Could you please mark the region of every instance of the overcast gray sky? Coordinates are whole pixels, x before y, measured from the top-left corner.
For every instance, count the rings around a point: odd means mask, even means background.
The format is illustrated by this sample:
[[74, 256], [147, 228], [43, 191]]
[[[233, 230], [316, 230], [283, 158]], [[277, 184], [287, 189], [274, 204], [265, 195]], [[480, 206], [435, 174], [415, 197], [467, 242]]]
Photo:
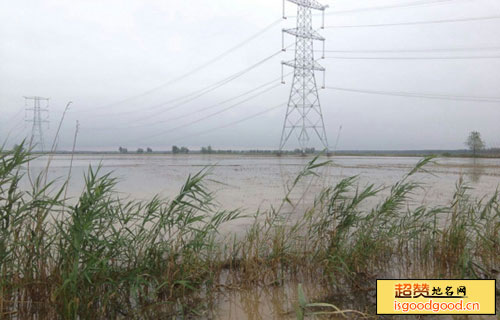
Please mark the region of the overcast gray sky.
[[[186, 0], [182, 1], [136, 0], [0, 0], [0, 141], [10, 133], [11, 142], [29, 134], [30, 128], [24, 121], [24, 95], [50, 97], [50, 128], [45, 131], [47, 140], [52, 138], [66, 102], [72, 100], [73, 104], [62, 127], [60, 149], [70, 149], [76, 119], [81, 122], [78, 149], [115, 150], [119, 145], [131, 148], [150, 146], [157, 149], [168, 149], [174, 144], [194, 148], [210, 144], [216, 148], [277, 148], [286, 107], [276, 108], [259, 116], [230, 125], [287, 101], [290, 81], [236, 107], [204, 120], [196, 121], [246, 98], [250, 95], [204, 111], [199, 110], [212, 106], [279, 78], [281, 73], [281, 60], [293, 59], [293, 51], [282, 53], [225, 85], [173, 109], [174, 103], [162, 104], [204, 88], [248, 67], [281, 49], [281, 29], [294, 27], [294, 18], [283, 20], [248, 43], [216, 62], [178, 81], [166, 85], [169, 81], [197, 68], [270, 25], [281, 17], [282, 0]], [[500, 0], [329, 0], [325, 25], [330, 26], [352, 26], [491, 17], [485, 20], [374, 27], [328, 28], [320, 32], [327, 38], [326, 50], [347, 52], [328, 52], [321, 62], [327, 69], [326, 86], [359, 90], [421, 93], [454, 96], [495, 97], [498, 102], [462, 101], [381, 95], [325, 89], [320, 94], [328, 137], [333, 147], [342, 126], [338, 149], [446, 149], [463, 148], [467, 134], [472, 130], [480, 131], [488, 147], [500, 147], [500, 18]], [[287, 3], [287, 13], [294, 15], [294, 5]], [[399, 59], [403, 57], [431, 57], [439, 59]], [[386, 7], [378, 10], [349, 10], [374, 7]], [[175, 128], [191, 122], [196, 122], [179, 130]], [[426, 5], [411, 5], [433, 1], [438, 3]], [[316, 17], [315, 24], [319, 27], [322, 18]], [[162, 87], [145, 95], [140, 94], [158, 87]], [[318, 82], [322, 84], [322, 75], [318, 73]], [[403, 4], [408, 7], [386, 8]], [[293, 39], [286, 37], [286, 43], [291, 44]]]

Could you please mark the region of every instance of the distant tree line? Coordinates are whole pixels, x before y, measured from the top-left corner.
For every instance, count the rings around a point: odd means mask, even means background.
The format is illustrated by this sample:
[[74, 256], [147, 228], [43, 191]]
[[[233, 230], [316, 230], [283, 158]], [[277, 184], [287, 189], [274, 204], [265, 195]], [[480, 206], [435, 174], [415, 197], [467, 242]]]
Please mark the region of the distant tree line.
[[[485, 148], [486, 145], [478, 131], [471, 131], [465, 142], [469, 152], [465, 150], [412, 150], [400, 151], [365, 151], [361, 150], [357, 151], [336, 151], [337, 155], [375, 154], [390, 155], [398, 156], [399, 155], [437, 155], [446, 157], [461, 156], [468, 156], [472, 154], [472, 156], [493, 157], [500, 157], [500, 148]], [[253, 149], [247, 150], [235, 150], [229, 149], [223, 150], [219, 149], [215, 150], [211, 145], [201, 147], [200, 152], [196, 151], [193, 153], [210, 154], [239, 154], [243, 155], [247, 154], [278, 155], [291, 155], [314, 154], [322, 153], [324, 151], [317, 150], [313, 147], [311, 148], [288, 150]], [[175, 154], [187, 154], [191, 152], [187, 147], [174, 145], [171, 149], [170, 153]], [[153, 150], [148, 146], [145, 151], [143, 148], [138, 148], [136, 154], [153, 153]], [[128, 153], [128, 149], [120, 146], [118, 150], [121, 153]], [[158, 151], [155, 153], [169, 153], [169, 151]]]
[[189, 149], [186, 147], [180, 147], [179, 149], [179, 147], [175, 145], [173, 146], [172, 147], [172, 153], [175, 154], [187, 154], [189, 153]]
[[312, 148], [305, 148], [303, 152], [301, 149], [296, 148], [294, 151], [295, 154], [301, 154], [303, 153], [308, 154], [312, 154], [316, 153], [316, 151], [314, 147]]
[[210, 145], [207, 147], [202, 147], [201, 149], [201, 153], [204, 154], [210, 154], [214, 153], [214, 151]]
[[[120, 146], [118, 150], [120, 154], [121, 153], [125, 153], [124, 154], [128, 153], [128, 149]], [[143, 148], [138, 148], [136, 152], [138, 154], [143, 154], [145, 152]], [[153, 150], [149, 147], [146, 148], [146, 153], [153, 153]]]
[[[223, 150], [220, 149], [216, 150], [210, 145], [201, 147], [199, 153], [204, 154], [282, 154], [287, 155], [294, 154], [313, 154], [320, 153], [314, 148], [306, 148], [303, 153], [301, 149], [278, 151], [280, 150], [262, 149], [238, 150], [227, 149]], [[176, 145], [173, 145], [170, 152], [173, 154], [187, 154], [191, 152], [187, 147], [183, 146], [180, 147]], [[153, 153], [152, 148], [148, 147], [146, 149], [142, 148], [138, 148], [136, 151], [137, 154], [149, 153]], [[128, 149], [124, 147], [120, 146], [118, 149], [119, 153], [125, 154], [129, 153]], [[167, 151], [158, 151], [155, 153], [170, 153]], [[198, 153], [196, 150], [195, 153]]]
[[302, 153], [309, 154], [313, 154], [320, 153], [314, 148], [305, 148], [304, 152], [300, 149], [296, 149], [291, 151], [289, 150], [285, 150], [281, 151], [277, 150], [261, 149], [239, 150], [233, 150], [229, 149], [223, 150], [217, 149], [219, 150], [215, 150], [210, 146], [202, 147], [200, 151], [203, 154], [304, 154]]

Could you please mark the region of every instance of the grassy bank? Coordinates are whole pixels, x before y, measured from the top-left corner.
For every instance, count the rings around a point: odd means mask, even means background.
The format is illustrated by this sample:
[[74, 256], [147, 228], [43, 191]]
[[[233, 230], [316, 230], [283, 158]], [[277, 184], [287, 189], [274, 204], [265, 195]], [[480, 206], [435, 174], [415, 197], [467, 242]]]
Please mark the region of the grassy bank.
[[[481, 199], [471, 199], [464, 181], [458, 181], [455, 195], [440, 207], [408, 207], [408, 203], [416, 189], [425, 187], [411, 180], [414, 174], [422, 170], [431, 159], [426, 158], [390, 189], [389, 195], [378, 204], [367, 209], [364, 202], [388, 188], [372, 185], [360, 188], [355, 177], [347, 178], [322, 190], [311, 205], [297, 217], [289, 214], [289, 208], [295, 205], [290, 195], [299, 182], [314, 175], [317, 169], [325, 164], [314, 158], [291, 184], [281, 206], [247, 216], [236, 210], [223, 210], [216, 206], [214, 196], [204, 185], [208, 170], [189, 177], [177, 196], [169, 200], [156, 197], [147, 202], [121, 200], [114, 190], [116, 179], [91, 167], [85, 177], [85, 187], [78, 199], [70, 205], [65, 196], [65, 186], [56, 189], [43, 172], [38, 176], [30, 176], [27, 171], [32, 155], [21, 148], [0, 154], [0, 318], [50, 318], [80, 319], [203, 317], [217, 304], [217, 292], [255, 286], [282, 286], [292, 278], [328, 286], [331, 291], [348, 289], [352, 294], [369, 300], [376, 276], [396, 276], [415, 275], [450, 278], [495, 278], [500, 264], [500, 196], [497, 191]], [[244, 217], [253, 221], [242, 234], [220, 233], [221, 226]], [[22, 178], [32, 181], [29, 190], [19, 188]], [[373, 307], [368, 302], [363, 312], [373, 315]], [[333, 302], [326, 296], [318, 298], [323, 302]]]

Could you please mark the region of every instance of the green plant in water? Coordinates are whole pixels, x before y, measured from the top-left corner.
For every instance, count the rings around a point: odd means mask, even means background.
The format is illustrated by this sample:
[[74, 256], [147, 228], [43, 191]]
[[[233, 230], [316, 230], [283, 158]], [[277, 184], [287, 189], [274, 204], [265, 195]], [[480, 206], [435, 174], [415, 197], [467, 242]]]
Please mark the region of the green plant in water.
[[321, 315], [330, 316], [339, 315], [343, 317], [347, 318], [349, 314], [354, 314], [358, 317], [365, 318], [370, 318], [367, 314], [354, 310], [342, 310], [333, 304], [317, 302], [318, 303], [308, 303], [303, 289], [302, 284], [298, 284], [298, 303], [296, 306], [296, 320], [304, 320], [308, 316], [316, 317]]

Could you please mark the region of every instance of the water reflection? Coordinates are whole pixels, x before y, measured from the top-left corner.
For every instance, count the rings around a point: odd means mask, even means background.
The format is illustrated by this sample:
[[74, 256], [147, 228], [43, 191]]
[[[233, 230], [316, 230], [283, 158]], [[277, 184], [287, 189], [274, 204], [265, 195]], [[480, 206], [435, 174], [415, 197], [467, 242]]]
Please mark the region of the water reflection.
[[[398, 316], [394, 317], [389, 316], [377, 318], [376, 313], [376, 292], [374, 288], [370, 290], [363, 289], [359, 290], [356, 286], [344, 284], [337, 288], [328, 287], [324, 281], [320, 283], [311, 279], [302, 279], [302, 281], [294, 280], [287, 281], [282, 285], [259, 286], [237, 289], [224, 292], [215, 309], [211, 311], [211, 318], [225, 320], [286, 320], [297, 319], [295, 310], [298, 305], [298, 283], [302, 284], [307, 303], [320, 302], [332, 304], [342, 310], [356, 310], [367, 314], [369, 319], [423, 319], [421, 315]], [[481, 320], [496, 320], [496, 315], [476, 315], [472, 316], [462, 315], [441, 315], [437, 317], [427, 315], [426, 319], [455, 320], [466, 320], [470, 319]], [[361, 319], [357, 314], [346, 313], [346, 317], [339, 315], [306, 315], [306, 319]]]
[[469, 166], [467, 169], [467, 175], [473, 183], [479, 183], [481, 179], [485, 172], [485, 168], [484, 167], [481, 163], [479, 159], [475, 158], [472, 158], [470, 162]]
[[[291, 319], [296, 319], [295, 310], [298, 299], [298, 282], [291, 281], [283, 285], [277, 286], [273, 285], [264, 287], [253, 287], [227, 292], [221, 303], [216, 311], [214, 318], [221, 319], [261, 320], [274, 319], [280, 320]], [[306, 297], [313, 299], [322, 296], [328, 296], [328, 291], [320, 286], [310, 286], [305, 283], [303, 287]]]

